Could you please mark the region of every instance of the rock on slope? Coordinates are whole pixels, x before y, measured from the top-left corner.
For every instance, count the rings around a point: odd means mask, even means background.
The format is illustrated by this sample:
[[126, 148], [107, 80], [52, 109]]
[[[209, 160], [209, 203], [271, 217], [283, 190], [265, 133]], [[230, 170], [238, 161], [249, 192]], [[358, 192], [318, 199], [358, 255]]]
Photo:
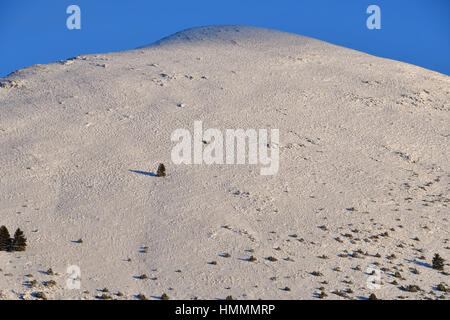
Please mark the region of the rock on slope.
[[[130, 300], [140, 293], [157, 298], [164, 292], [174, 299], [223, 298], [229, 295], [239, 299], [308, 299], [317, 297], [322, 286], [329, 298], [342, 298], [331, 292], [351, 288], [350, 298], [366, 297], [373, 292], [380, 298], [419, 298], [440, 296], [440, 291], [428, 292], [448, 277], [429, 267], [434, 252], [448, 259], [448, 218], [450, 77], [404, 63], [380, 58], [294, 34], [241, 26], [201, 27], [183, 31], [149, 46], [124, 52], [81, 56], [64, 61], [21, 69], [0, 81], [0, 224], [24, 230], [30, 244], [24, 253], [0, 253], [0, 287], [6, 299], [31, 298], [36, 291], [44, 291], [49, 298], [94, 298], [104, 286], [111, 292], [122, 291]], [[176, 128], [192, 129], [195, 120], [203, 121], [203, 128], [278, 128], [280, 132], [280, 169], [275, 176], [261, 176], [257, 165], [173, 165], [169, 155], [174, 144], [169, 137]], [[73, 264], [81, 268], [81, 290], [68, 290], [66, 268]], [[380, 290], [367, 289], [369, 266], [382, 269]], [[162, 179], [151, 175], [160, 161], [166, 164], [168, 176]], [[400, 285], [416, 284], [424, 290], [416, 293], [402, 292]], [[26, 275], [33, 274], [38, 283], [29, 289]], [[58, 283], [51, 289], [41, 283], [51, 279]], [[52, 276], [42, 273], [50, 267], [59, 274]], [[405, 280], [393, 277], [398, 270]], [[137, 279], [145, 273], [149, 280]], [[257, 261], [246, 261], [252, 255]]]

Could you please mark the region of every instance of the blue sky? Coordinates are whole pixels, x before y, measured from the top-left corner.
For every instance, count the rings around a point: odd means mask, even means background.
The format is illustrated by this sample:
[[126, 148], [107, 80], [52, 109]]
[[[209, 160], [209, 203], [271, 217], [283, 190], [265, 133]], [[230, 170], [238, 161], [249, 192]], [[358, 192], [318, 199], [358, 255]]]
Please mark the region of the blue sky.
[[[80, 54], [99, 53], [131, 49], [148, 44], [180, 30], [196, 26], [220, 24], [234, 24], [258, 26], [296, 33], [312, 37], [379, 56], [407, 62], [450, 75], [450, 0], [238, 0], [158, 0], [12, 0], [0, 0], [0, 78], [17, 69], [39, 63], [46, 63], [72, 57]], [[81, 9], [81, 30], [69, 30], [66, 26], [66, 7], [76, 3]], [[366, 26], [366, 21], [369, 16], [366, 12], [367, 7], [373, 4], [381, 8], [381, 30], [369, 30]]]

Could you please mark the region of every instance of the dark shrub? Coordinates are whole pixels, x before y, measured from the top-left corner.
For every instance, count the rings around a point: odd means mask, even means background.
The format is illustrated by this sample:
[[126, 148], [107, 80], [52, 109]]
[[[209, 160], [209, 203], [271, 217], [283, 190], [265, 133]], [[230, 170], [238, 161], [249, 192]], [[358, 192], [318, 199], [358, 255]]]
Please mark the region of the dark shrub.
[[0, 229], [0, 251], [8, 251], [10, 248], [11, 240], [10, 235], [8, 230], [5, 226], [1, 226]]
[[23, 231], [19, 230], [21, 229], [19, 227], [16, 231], [12, 240], [11, 246], [11, 250], [14, 251], [25, 251], [27, 243], [26, 242], [27, 240], [24, 235]]
[[445, 261], [440, 255], [436, 253], [433, 258], [432, 261], [432, 266], [434, 269], [442, 271], [444, 268], [444, 261]]
[[160, 163], [157, 170], [157, 175], [158, 177], [162, 177], [166, 176], [166, 170], [164, 164]]

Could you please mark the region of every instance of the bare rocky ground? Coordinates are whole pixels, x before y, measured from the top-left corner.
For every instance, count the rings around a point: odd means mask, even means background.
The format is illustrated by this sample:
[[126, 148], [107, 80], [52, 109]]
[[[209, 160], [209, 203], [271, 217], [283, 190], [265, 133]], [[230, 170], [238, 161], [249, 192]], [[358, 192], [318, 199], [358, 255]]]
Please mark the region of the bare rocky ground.
[[[124, 52], [81, 56], [68, 60], [26, 68], [0, 80], [0, 223], [13, 231], [20, 226], [29, 240], [26, 252], [0, 252], [0, 299], [161, 299], [163, 292], [171, 299], [295, 299], [367, 299], [373, 293], [378, 299], [448, 299], [449, 246], [449, 131], [450, 77], [401, 62], [379, 58], [305, 37], [270, 30], [236, 26], [199, 28], [183, 31], [150, 46]], [[257, 165], [174, 165], [171, 161], [171, 133], [178, 128], [192, 129], [195, 120], [202, 120], [205, 128], [278, 128], [280, 132], [280, 169], [275, 176], [261, 176]], [[79, 266], [81, 289], [68, 289], [68, 266]], [[437, 253], [446, 260], [443, 272], [432, 268], [432, 257]], [[166, 164], [167, 177], [153, 176], [159, 162]], [[379, 276], [378, 288], [368, 287], [368, 281]]]

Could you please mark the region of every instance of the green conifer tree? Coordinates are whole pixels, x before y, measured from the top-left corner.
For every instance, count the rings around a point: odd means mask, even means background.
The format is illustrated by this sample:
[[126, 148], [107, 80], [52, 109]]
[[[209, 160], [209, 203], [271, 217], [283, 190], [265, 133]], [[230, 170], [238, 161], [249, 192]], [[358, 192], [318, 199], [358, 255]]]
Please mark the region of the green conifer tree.
[[10, 246], [11, 240], [10, 235], [8, 230], [5, 226], [1, 226], [0, 229], [0, 251], [8, 251]]
[[440, 271], [444, 270], [444, 263], [445, 261], [440, 255], [436, 253], [433, 258], [432, 261], [432, 267], [437, 270], [441, 270]]
[[27, 240], [24, 235], [23, 231], [19, 230], [21, 229], [19, 227], [16, 231], [12, 240], [11, 246], [11, 250], [14, 251], [25, 251], [27, 243], [26, 245], [26, 242]]

